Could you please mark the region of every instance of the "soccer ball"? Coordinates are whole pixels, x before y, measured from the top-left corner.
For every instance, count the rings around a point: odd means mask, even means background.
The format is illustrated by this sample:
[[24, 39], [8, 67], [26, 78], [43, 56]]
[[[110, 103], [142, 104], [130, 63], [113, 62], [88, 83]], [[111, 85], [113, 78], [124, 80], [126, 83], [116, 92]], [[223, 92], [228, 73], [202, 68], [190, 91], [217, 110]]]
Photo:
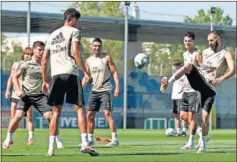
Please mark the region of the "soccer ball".
[[170, 128], [166, 129], [166, 133], [165, 131], [166, 136], [175, 136], [175, 130], [173, 128]]
[[146, 66], [148, 66], [149, 62], [149, 56], [147, 54], [143, 53], [140, 53], [136, 55], [134, 59], [134, 64], [136, 68], [141, 69]]

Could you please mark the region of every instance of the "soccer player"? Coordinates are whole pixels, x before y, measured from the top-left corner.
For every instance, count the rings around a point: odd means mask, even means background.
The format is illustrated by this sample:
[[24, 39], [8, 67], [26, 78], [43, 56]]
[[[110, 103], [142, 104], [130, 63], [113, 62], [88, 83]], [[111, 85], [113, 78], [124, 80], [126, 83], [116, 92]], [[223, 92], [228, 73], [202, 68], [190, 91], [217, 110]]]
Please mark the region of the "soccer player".
[[[7, 82], [7, 86], [5, 94], [6, 99], [9, 99], [11, 102], [11, 109], [10, 107], [11, 115], [11, 120], [15, 116], [17, 107], [17, 102], [21, 99], [16, 95], [14, 86], [13, 85], [12, 78], [18, 68], [24, 61], [29, 60], [30, 60], [33, 54], [33, 52], [32, 48], [28, 47], [23, 50], [22, 55], [23, 60], [19, 61], [13, 63], [11, 70], [11, 73], [9, 77]], [[27, 119], [28, 135], [29, 133], [28, 140], [28, 145], [33, 145], [34, 143], [34, 138], [33, 140], [34, 134], [34, 126], [32, 114], [32, 108], [29, 108], [26, 115]], [[13, 86], [12, 93], [11, 95], [10, 93], [11, 89]], [[21, 83], [21, 78], [19, 78], [19, 82]], [[9, 143], [11, 144], [14, 142], [12, 141]]]
[[[48, 105], [47, 104], [47, 96], [41, 92], [42, 83], [41, 68], [41, 60], [44, 49], [44, 43], [40, 41], [37, 41], [33, 43], [33, 55], [31, 60], [26, 61], [20, 65], [20, 66], [13, 76], [12, 78], [15, 89], [15, 91], [16, 95], [22, 100], [19, 100], [17, 104], [18, 104], [15, 116], [13, 118], [9, 123], [8, 132], [7, 136], [3, 144], [3, 148], [5, 149], [9, 148], [9, 146], [13, 138], [13, 134], [16, 130], [19, 124], [19, 123], [24, 115], [29, 109], [32, 105], [33, 106], [44, 116], [45, 120], [46, 118], [49, 122], [52, 117], [52, 113], [51, 109], [53, 109]], [[20, 86], [19, 79], [22, 75], [22, 82]], [[57, 143], [60, 142], [60, 138], [57, 134], [58, 141], [57, 139]], [[58, 135], [58, 131], [57, 129], [57, 133]]]
[[[183, 149], [193, 149], [194, 147], [194, 137], [197, 131], [201, 139], [201, 128], [198, 124], [197, 119], [197, 114], [200, 110], [200, 94], [199, 92], [194, 90], [190, 85], [188, 80], [186, 76], [184, 74], [184, 91], [183, 98], [181, 102], [181, 110], [180, 115], [184, 120], [188, 121], [190, 127], [189, 130], [189, 139], [186, 145], [180, 148]], [[184, 64], [186, 64], [190, 63], [197, 67], [200, 67], [202, 63], [202, 55], [200, 51], [195, 47], [195, 34], [192, 32], [188, 32], [184, 34], [184, 39], [183, 39], [185, 47], [188, 50], [183, 53], [184, 60]]]
[[[94, 38], [91, 45], [91, 50], [93, 55], [89, 57], [86, 61], [86, 67], [89, 74], [92, 78], [91, 82], [92, 84], [92, 90], [90, 94], [90, 98], [89, 102], [87, 115], [88, 121], [88, 140], [90, 145], [94, 145], [93, 135], [94, 131], [95, 121], [96, 112], [103, 108], [106, 119], [109, 125], [112, 136], [112, 139], [110, 143], [105, 146], [119, 146], [119, 141], [117, 136], [116, 125], [114, 119], [112, 115], [112, 99], [110, 79], [110, 73], [113, 73], [115, 84], [115, 89], [114, 96], [119, 98], [120, 93], [119, 78], [119, 74], [111, 56], [105, 53], [101, 53], [102, 47], [102, 42], [100, 38]], [[83, 78], [82, 85], [84, 88], [87, 82], [84, 80], [87, 78]]]
[[[182, 120], [182, 131], [181, 133], [180, 122], [180, 106], [183, 94], [184, 82], [185, 76], [182, 77], [178, 79], [173, 83], [172, 90], [171, 98], [173, 103], [172, 106], [173, 106], [172, 111], [174, 115], [175, 121], [176, 136], [186, 136], [186, 121], [184, 120]], [[172, 71], [173, 73], [178, 70], [181, 66], [181, 61], [179, 60], [174, 60], [172, 64]]]
[[[84, 105], [84, 100], [83, 91], [79, 75], [78, 66], [82, 70], [87, 81], [89, 80], [89, 76], [86, 70], [85, 66], [81, 57], [81, 33], [76, 27], [81, 16], [80, 12], [73, 8], [68, 8], [64, 13], [64, 25], [58, 29], [51, 33], [47, 41], [46, 48], [43, 55], [42, 64], [42, 68], [43, 84], [42, 89], [45, 94], [49, 92], [48, 103], [49, 105], [53, 106], [53, 116], [50, 125], [50, 130], [49, 149], [48, 153], [50, 157], [54, 151], [54, 144], [55, 138], [57, 134], [57, 130], [59, 118], [61, 114], [64, 101], [64, 97], [66, 94], [66, 102], [74, 105], [76, 111], [78, 116], [78, 127], [80, 131], [81, 135], [82, 143], [81, 151], [84, 153], [88, 153], [93, 156], [99, 155], [95, 150], [88, 146], [88, 142], [86, 126], [86, 115]], [[47, 75], [47, 65], [50, 57], [50, 65], [51, 75], [52, 79], [49, 87], [49, 79]]]
[[[191, 86], [194, 90], [199, 91], [201, 95], [202, 117], [202, 136], [201, 143], [198, 149], [197, 153], [206, 152], [206, 144], [208, 136], [209, 126], [209, 115], [211, 111], [212, 105], [213, 105], [216, 93], [215, 91], [216, 87], [220, 84], [225, 80], [231, 77], [235, 74], [235, 65], [233, 57], [231, 53], [223, 46], [220, 34], [215, 31], [211, 31], [208, 35], [207, 39], [209, 44], [209, 48], [204, 50], [202, 53], [203, 60], [202, 64], [200, 68], [195, 67], [192, 63], [188, 63], [181, 68], [175, 73], [171, 77], [168, 81], [163, 79], [162, 80], [162, 86], [165, 90], [168, 86], [168, 85], [185, 74], [187, 77]], [[227, 71], [228, 68], [228, 73]]]

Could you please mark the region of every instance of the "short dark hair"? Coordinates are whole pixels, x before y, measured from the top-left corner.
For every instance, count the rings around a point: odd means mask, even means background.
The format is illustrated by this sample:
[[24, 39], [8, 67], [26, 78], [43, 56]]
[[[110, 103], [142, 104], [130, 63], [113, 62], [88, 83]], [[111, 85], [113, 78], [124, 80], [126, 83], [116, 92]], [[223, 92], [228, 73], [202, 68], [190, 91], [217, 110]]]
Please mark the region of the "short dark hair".
[[97, 42], [101, 43], [102, 45], [102, 40], [99, 38], [97, 37], [93, 39], [92, 43]]
[[67, 9], [64, 13], [64, 20], [67, 21], [65, 20], [70, 21], [74, 18], [79, 19], [81, 16], [80, 12], [74, 8], [71, 8]]
[[33, 48], [35, 48], [39, 46], [42, 47], [46, 46], [45, 45], [42, 41], [35, 41], [33, 44]]
[[210, 31], [208, 35], [213, 34], [214, 34], [219, 37], [221, 38], [222, 32], [223, 31], [219, 31], [213, 30], [214, 31]]
[[181, 61], [177, 59], [175, 60], [173, 60], [172, 65], [177, 66], [181, 66]]
[[195, 39], [195, 34], [194, 33], [189, 31], [190, 32], [185, 33], [184, 36], [185, 37], [189, 37], [193, 39], [194, 41]]

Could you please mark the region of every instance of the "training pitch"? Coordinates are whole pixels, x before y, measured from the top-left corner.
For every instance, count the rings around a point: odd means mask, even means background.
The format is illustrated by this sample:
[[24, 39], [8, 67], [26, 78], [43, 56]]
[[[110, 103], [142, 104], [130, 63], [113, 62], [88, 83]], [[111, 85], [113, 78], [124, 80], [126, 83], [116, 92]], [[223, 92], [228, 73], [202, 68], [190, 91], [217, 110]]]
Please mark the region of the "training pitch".
[[[123, 161], [127, 162], [154, 162], [173, 161], [177, 162], [208, 161], [218, 162], [221, 161], [225, 162], [236, 161], [236, 129], [229, 129], [211, 130], [210, 133], [211, 140], [207, 144], [207, 152], [205, 153], [198, 154], [196, 149], [190, 150], [180, 150], [180, 147], [184, 146], [188, 139], [188, 137], [165, 137], [165, 130], [150, 130], [136, 129], [118, 130], [118, 135], [120, 142], [120, 147], [105, 147], [105, 143], [101, 142], [95, 142], [94, 148], [101, 154], [97, 157], [91, 157], [90, 155], [81, 153], [78, 145], [80, 144], [80, 136], [77, 129], [60, 129], [61, 138], [64, 144], [64, 149], [56, 150], [56, 156], [50, 157], [46, 157], [45, 154], [47, 152], [48, 142], [48, 129], [35, 129], [35, 145], [28, 146], [27, 143], [28, 133], [26, 129], [18, 129], [14, 136], [14, 144], [9, 149], [5, 150], [2, 149], [2, 161], [5, 162], [68, 162], [112, 162], [119, 162]], [[96, 136], [107, 137], [111, 137], [109, 129], [95, 129], [94, 139]], [[2, 129], [2, 142], [6, 136], [6, 129]], [[197, 134], [195, 137], [195, 146], [197, 143], [199, 138]]]

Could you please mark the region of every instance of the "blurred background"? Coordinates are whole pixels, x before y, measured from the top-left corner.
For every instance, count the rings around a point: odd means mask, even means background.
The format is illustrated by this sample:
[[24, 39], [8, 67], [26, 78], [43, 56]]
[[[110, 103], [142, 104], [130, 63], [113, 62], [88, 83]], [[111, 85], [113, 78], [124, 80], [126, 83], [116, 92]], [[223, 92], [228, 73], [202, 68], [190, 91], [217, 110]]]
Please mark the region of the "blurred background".
[[[173, 116], [171, 112], [171, 96], [170, 91], [163, 94], [159, 91], [160, 87], [160, 78], [163, 76], [172, 76], [171, 63], [173, 59], [178, 59], [183, 60], [182, 54], [185, 50], [182, 40], [183, 34], [189, 31], [193, 31], [196, 36], [196, 45], [198, 49], [202, 50], [208, 47], [207, 36], [212, 27], [216, 30], [221, 31], [224, 43], [236, 59], [236, 2], [131, 2], [125, 7], [125, 2], [1, 2], [1, 94], [1, 106], [2, 118], [1, 127], [7, 128], [10, 117], [10, 102], [5, 99], [5, 93], [7, 80], [9, 76], [12, 64], [21, 59], [21, 53], [24, 48], [32, 45], [34, 41], [39, 40], [45, 42], [50, 33], [57, 28], [63, 25], [63, 11], [69, 7], [73, 7], [79, 9], [82, 15], [78, 28], [82, 31], [82, 43], [84, 48], [83, 59], [88, 58], [90, 54], [89, 48], [92, 38], [99, 37], [103, 39], [103, 50], [112, 56], [120, 74], [121, 97], [113, 100], [114, 117], [118, 128], [129, 128], [162, 129], [169, 127], [174, 127]], [[236, 128], [236, 74], [233, 78], [229, 79], [219, 86], [217, 90], [217, 94], [212, 113], [212, 128]], [[77, 128], [77, 117], [72, 105], [65, 104], [61, 118], [60, 125], [61, 128]], [[141, 52], [147, 53], [150, 58], [150, 65], [143, 69], [136, 69], [133, 64], [133, 60], [134, 56]], [[48, 123], [41, 116], [38, 112], [34, 110], [34, 119], [36, 128], [48, 128]], [[96, 128], [107, 128], [108, 126], [102, 111], [97, 114], [96, 123]], [[85, 100], [87, 105], [90, 90], [90, 86], [85, 87]], [[25, 127], [25, 121], [23, 121], [20, 127]], [[114, 89], [114, 82], [112, 77], [113, 91]]]

